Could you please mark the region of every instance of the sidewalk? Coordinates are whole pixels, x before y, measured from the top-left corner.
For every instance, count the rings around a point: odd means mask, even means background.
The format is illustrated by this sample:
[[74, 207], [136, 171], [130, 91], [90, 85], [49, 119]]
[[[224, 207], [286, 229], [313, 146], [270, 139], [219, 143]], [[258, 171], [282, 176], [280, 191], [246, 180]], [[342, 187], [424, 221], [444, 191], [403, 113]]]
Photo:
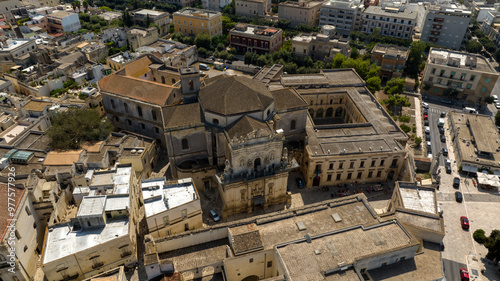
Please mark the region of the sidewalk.
[[421, 138], [423, 142], [425, 139], [423, 135], [422, 120], [422, 104], [420, 99], [416, 97], [414, 97], [415, 113], [416, 132], [416, 136]]

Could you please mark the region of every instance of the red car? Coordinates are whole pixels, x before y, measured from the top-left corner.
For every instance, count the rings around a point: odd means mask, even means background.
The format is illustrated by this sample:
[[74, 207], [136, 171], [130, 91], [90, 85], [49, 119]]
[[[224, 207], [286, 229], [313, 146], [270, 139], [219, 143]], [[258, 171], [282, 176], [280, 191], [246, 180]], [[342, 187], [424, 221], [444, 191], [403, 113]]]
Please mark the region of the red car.
[[467, 229], [468, 231], [469, 227], [469, 221], [467, 217], [463, 216], [460, 219], [461, 225], [463, 229]]
[[471, 280], [469, 278], [469, 274], [467, 270], [463, 268], [460, 268], [460, 273], [461, 281], [467, 281]]
[[424, 115], [424, 120], [428, 120], [428, 115]]

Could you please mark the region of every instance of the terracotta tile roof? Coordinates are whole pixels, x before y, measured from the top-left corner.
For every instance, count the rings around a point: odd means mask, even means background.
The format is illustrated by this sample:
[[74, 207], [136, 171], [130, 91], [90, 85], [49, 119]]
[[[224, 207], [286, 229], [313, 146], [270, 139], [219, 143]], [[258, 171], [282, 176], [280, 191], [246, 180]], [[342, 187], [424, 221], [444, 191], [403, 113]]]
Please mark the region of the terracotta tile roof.
[[158, 105], [166, 105], [168, 98], [172, 92], [177, 92], [178, 88], [167, 85], [152, 82], [135, 78], [112, 74], [98, 81], [101, 90], [110, 93], [146, 102]]
[[[8, 202], [12, 203], [10, 205], [11, 208], [13, 202], [15, 205], [15, 210], [17, 210], [21, 202], [25, 189], [18, 188], [13, 186], [10, 186], [11, 189], [9, 191], [8, 185], [4, 183], [0, 183], [0, 198], [3, 198], [0, 201], [0, 217], [2, 218], [0, 221], [0, 241], [2, 241], [8, 229], [7, 228], [10, 223], [9, 219], [11, 218], [10, 213], [8, 210], [9, 206]], [[14, 197], [8, 197], [7, 193], [12, 193], [14, 190]], [[7, 198], [11, 198], [16, 201], [8, 201]]]
[[73, 163], [78, 161], [83, 150], [81, 148], [80, 150], [58, 151], [52, 151], [48, 153], [45, 159], [44, 164], [46, 166], [64, 166], [73, 165]]
[[248, 112], [263, 111], [273, 100], [273, 99], [268, 89], [263, 83], [250, 78], [239, 76], [229, 76], [215, 81], [209, 84], [200, 90], [199, 95], [200, 103], [205, 110], [224, 115], [235, 115]]
[[153, 62], [148, 56], [144, 56], [144, 57], [138, 59], [129, 64], [123, 68], [125, 73], [125, 76], [128, 76], [137, 78], [149, 72], [149, 70], [150, 72], [149, 65], [153, 64]]
[[193, 103], [191, 104], [186, 104], [174, 106], [164, 107], [163, 110], [163, 116], [164, 120], [165, 128], [174, 128], [179, 127], [192, 126], [196, 125], [203, 124], [201, 111], [198, 103]]
[[241, 136], [245, 137], [250, 133], [258, 130], [261, 135], [271, 135], [272, 131], [266, 123], [259, 121], [249, 116], [245, 115], [232, 126], [227, 132], [228, 135], [231, 139], [235, 137], [239, 138]]
[[271, 94], [274, 98], [274, 108], [279, 111], [284, 110], [295, 108], [303, 107], [307, 108], [308, 104], [303, 99], [294, 89], [290, 88], [286, 88], [280, 90], [272, 91]]
[[45, 108], [45, 107], [53, 105], [51, 104], [53, 103], [37, 100], [32, 100], [26, 104], [23, 108], [24, 109], [30, 111], [35, 111], [40, 112], [44, 110]]

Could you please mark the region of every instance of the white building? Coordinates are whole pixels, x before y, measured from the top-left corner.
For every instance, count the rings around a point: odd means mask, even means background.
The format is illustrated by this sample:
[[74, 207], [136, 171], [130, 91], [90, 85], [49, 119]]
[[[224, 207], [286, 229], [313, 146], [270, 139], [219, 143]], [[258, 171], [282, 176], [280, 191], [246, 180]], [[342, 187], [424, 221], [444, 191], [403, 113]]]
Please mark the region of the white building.
[[190, 178], [167, 182], [164, 178], [142, 180], [142, 194], [144, 205], [146, 220], [150, 234], [156, 237], [178, 233], [198, 228], [202, 226], [202, 213], [200, 199], [192, 179]]
[[329, 25], [334, 25], [338, 34], [347, 36], [353, 31], [357, 31], [360, 29], [361, 19], [361, 14], [364, 7], [363, 2], [359, 0], [331, 0], [324, 3], [321, 8], [320, 22], [320, 26]]
[[81, 29], [81, 26], [78, 14], [74, 13], [67, 12], [61, 11], [56, 11], [51, 14], [47, 15], [49, 26], [51, 32], [76, 32]]
[[29, 66], [30, 58], [29, 53], [37, 50], [37, 48], [35, 40], [23, 39], [9, 39], [4, 42], [0, 44], [0, 61], [1, 71], [4, 72], [9, 71], [12, 66], [19, 65], [25, 67]]
[[406, 8], [406, 5], [393, 5], [389, 3], [385, 3], [381, 6], [369, 6], [363, 13], [362, 19], [363, 19], [362, 27], [361, 31], [364, 33], [371, 34], [378, 30], [379, 35], [405, 39], [409, 40], [412, 38], [413, 30], [416, 24], [417, 18], [417, 12]]

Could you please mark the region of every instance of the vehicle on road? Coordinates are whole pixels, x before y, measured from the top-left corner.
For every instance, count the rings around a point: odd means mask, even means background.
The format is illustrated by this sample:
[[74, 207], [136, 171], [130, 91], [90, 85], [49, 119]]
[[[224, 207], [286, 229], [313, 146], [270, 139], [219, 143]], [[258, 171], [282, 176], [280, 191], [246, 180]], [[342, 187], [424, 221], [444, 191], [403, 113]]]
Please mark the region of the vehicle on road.
[[478, 113], [476, 109], [468, 107], [464, 107], [463, 110], [464, 113], [472, 114], [476, 114]]
[[305, 186], [303, 180], [300, 178], [296, 178], [296, 180], [298, 188], [304, 188]]
[[424, 114], [427, 115], [428, 115], [428, 109], [424, 109]]
[[455, 191], [455, 198], [457, 202], [461, 203], [463, 201], [463, 197], [461, 192], [457, 191], [456, 193]]
[[441, 118], [444, 118], [446, 116], [446, 112], [444, 111], [442, 111], [440, 115]]
[[500, 109], [500, 103], [497, 103], [495, 104], [497, 109]]
[[499, 102], [498, 96], [496, 95], [492, 95], [493, 99], [494, 97], [494, 102], [497, 103]]
[[453, 180], [453, 187], [455, 188], [459, 188], [460, 186], [460, 179], [459, 177], [455, 177]]
[[440, 135], [440, 141], [443, 143], [447, 142], [446, 141], [446, 139], [444, 135]]
[[443, 148], [443, 150], [442, 148], [443, 156], [448, 156], [448, 152], [447, 148]]
[[425, 134], [426, 141], [430, 141], [431, 139], [431, 138], [430, 134]]
[[467, 270], [463, 268], [460, 268], [460, 275], [461, 281], [469, 281], [470, 279], [469, 274]]
[[445, 122], [444, 119], [445, 118], [439, 118], [437, 123], [438, 127], [443, 127]]
[[467, 217], [465, 216], [461, 216], [460, 220], [462, 228], [468, 230], [469, 228], [469, 221]]
[[451, 169], [451, 164], [445, 164], [446, 173], [449, 174], [451, 174], [452, 170]]
[[445, 132], [443, 127], [439, 127], [439, 132], [440, 134], [444, 134]]
[[428, 115], [426, 114], [424, 114], [424, 120], [428, 120]]
[[429, 126], [429, 120], [424, 120], [424, 126]]
[[221, 219], [220, 218], [217, 213], [213, 210], [211, 210], [209, 211], [210, 215], [215, 222], [217, 222]]
[[430, 134], [430, 127], [429, 126], [425, 126], [424, 129], [426, 134]]
[[425, 143], [427, 144], [427, 148], [430, 149], [431, 147], [431, 143], [432, 142], [428, 141]]
[[205, 65], [207, 64], [200, 63], [199, 65], [199, 69], [204, 70], [209, 70], [210, 69], [209, 66]]
[[452, 101], [447, 99], [441, 99], [440, 102], [444, 104], [452, 104]]
[[426, 109], [429, 109], [429, 104], [425, 102], [422, 102], [422, 107]]

